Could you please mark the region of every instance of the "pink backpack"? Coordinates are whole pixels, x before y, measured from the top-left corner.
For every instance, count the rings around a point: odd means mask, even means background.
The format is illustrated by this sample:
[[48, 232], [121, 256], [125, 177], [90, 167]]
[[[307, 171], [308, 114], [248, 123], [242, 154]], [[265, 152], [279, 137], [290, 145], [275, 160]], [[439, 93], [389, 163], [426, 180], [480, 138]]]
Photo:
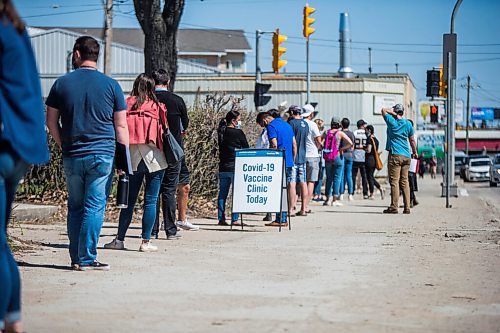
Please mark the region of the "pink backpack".
[[339, 130], [335, 130], [333, 133], [331, 130], [328, 130], [325, 138], [325, 142], [323, 150], [323, 156], [324, 160], [330, 162], [335, 160], [339, 154], [336, 135], [338, 131]]

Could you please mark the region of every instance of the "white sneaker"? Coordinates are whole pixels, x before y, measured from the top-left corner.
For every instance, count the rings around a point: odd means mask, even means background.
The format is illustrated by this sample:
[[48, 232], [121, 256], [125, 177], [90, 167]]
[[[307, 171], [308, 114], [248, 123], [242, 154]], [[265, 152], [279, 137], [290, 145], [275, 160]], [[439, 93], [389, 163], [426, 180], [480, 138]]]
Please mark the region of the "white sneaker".
[[343, 206], [343, 204], [337, 200], [332, 202], [332, 206]]
[[141, 252], [156, 252], [158, 249], [158, 247], [153, 245], [152, 244], [150, 240], [149, 242], [143, 243], [141, 243], [139, 250]]
[[338, 200], [342, 201], [344, 199], [344, 195], [342, 194], [340, 195]]
[[176, 226], [177, 226], [182, 229], [187, 230], [195, 231], [199, 230], [199, 227], [194, 225], [187, 220], [183, 221], [177, 221], [175, 222]]
[[105, 244], [104, 247], [106, 249], [124, 250], [125, 249], [124, 245], [124, 241], [121, 241], [115, 238], [114, 240], [109, 243]]
[[351, 194], [349, 194], [348, 199], [349, 201], [353, 201], [354, 199], [353, 195]]

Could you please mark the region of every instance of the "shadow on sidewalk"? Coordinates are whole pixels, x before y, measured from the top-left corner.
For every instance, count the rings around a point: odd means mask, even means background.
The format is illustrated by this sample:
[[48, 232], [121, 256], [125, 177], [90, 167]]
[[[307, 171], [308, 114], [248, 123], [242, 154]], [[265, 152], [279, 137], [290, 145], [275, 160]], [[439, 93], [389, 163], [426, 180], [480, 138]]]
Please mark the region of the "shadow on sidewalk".
[[[345, 214], [343, 213], [352, 214], [383, 214], [382, 211], [378, 212], [370, 211], [325, 211], [328, 213], [334, 213]], [[377, 208], [379, 208], [378, 206]]]
[[43, 268], [54, 269], [63, 270], [72, 271], [72, 268], [69, 266], [65, 266], [50, 264], [36, 264], [20, 261], [18, 261], [17, 264], [21, 267], [39, 268]]
[[65, 244], [51, 243], [45, 243], [43, 242], [39, 244], [42, 246], [49, 247], [59, 249], [67, 249], [69, 248], [69, 244]]

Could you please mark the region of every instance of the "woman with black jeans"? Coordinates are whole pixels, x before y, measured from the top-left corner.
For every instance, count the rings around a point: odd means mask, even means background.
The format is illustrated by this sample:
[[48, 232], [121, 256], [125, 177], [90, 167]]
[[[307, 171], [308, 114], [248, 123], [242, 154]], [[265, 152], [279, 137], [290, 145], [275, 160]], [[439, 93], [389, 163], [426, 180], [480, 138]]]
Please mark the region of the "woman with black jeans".
[[[229, 225], [225, 219], [225, 206], [230, 187], [233, 183], [234, 179], [235, 165], [235, 149], [250, 148], [245, 135], [241, 128], [241, 117], [239, 111], [229, 111], [224, 119], [221, 120], [218, 130], [219, 150], [219, 183], [218, 206], [218, 225]], [[238, 214], [232, 214], [232, 224], [239, 224], [238, 220], [239, 216]]]
[[371, 125], [366, 126], [367, 144], [367, 150], [365, 160], [365, 166], [367, 171], [367, 175], [369, 190], [369, 199], [374, 199], [374, 188], [376, 187], [379, 191], [381, 195], [382, 201], [384, 198], [384, 190], [377, 181], [374, 176], [376, 162], [375, 161], [375, 155], [378, 151], [379, 143], [378, 139], [374, 135], [374, 127]]

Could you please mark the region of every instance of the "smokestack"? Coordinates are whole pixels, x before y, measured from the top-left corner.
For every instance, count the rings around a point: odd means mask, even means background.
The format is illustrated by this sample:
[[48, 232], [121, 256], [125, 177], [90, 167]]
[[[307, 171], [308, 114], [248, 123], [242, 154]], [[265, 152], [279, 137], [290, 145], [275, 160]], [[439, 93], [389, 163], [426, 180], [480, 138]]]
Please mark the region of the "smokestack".
[[339, 34], [340, 50], [340, 66], [338, 72], [341, 77], [345, 78], [349, 78], [353, 77], [353, 71], [351, 67], [351, 45], [350, 30], [349, 17], [348, 13], [341, 13], [340, 16]]

